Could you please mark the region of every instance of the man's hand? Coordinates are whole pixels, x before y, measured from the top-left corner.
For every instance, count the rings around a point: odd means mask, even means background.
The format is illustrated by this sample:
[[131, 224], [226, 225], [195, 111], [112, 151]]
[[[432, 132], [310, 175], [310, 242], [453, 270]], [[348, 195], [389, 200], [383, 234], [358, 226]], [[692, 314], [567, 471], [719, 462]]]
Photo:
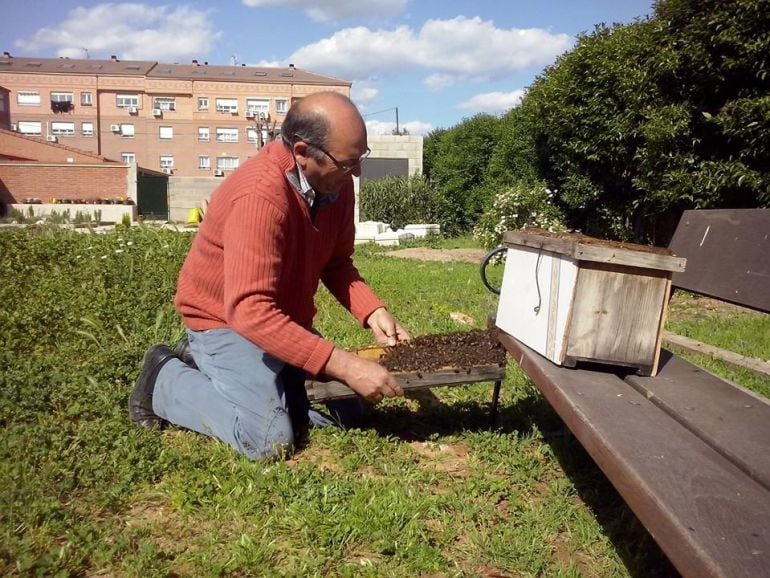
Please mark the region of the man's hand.
[[373, 404], [377, 404], [385, 397], [403, 396], [403, 390], [394, 377], [386, 369], [375, 362], [367, 360], [335, 347], [324, 369], [323, 373], [347, 384], [350, 388]]
[[399, 325], [393, 316], [383, 306], [372, 312], [366, 320], [367, 324], [372, 331], [377, 341], [380, 345], [393, 346], [402, 341], [407, 341], [411, 338], [407, 331]]

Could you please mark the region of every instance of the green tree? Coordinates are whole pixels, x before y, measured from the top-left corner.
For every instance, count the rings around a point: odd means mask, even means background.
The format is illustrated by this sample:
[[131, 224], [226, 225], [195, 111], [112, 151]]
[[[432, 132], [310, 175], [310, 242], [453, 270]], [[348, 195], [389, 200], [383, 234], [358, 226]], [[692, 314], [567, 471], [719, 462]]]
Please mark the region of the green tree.
[[644, 90], [644, 71], [640, 66], [650, 49], [648, 23], [640, 22], [628, 26], [598, 27], [592, 34], [580, 37], [575, 49], [561, 57], [536, 80], [513, 117], [518, 123], [517, 132], [526, 134], [527, 147], [518, 153], [533, 159], [535, 170], [555, 192], [557, 202], [564, 209], [569, 226], [588, 234], [599, 236], [627, 237], [638, 199], [632, 181], [636, 168], [635, 156], [640, 143], [639, 126], [642, 120], [640, 113], [647, 96]]
[[638, 156], [639, 168], [633, 183], [643, 194], [643, 203], [649, 213], [675, 213], [684, 208], [751, 207], [770, 205], [770, 15], [770, 0], [717, 1], [667, 0], [656, 5], [656, 16], [652, 24], [656, 50], [646, 64], [651, 89], [656, 95], [656, 103], [647, 110], [641, 128], [645, 142]]
[[478, 220], [481, 206], [489, 207], [491, 200], [514, 185], [546, 182], [569, 227], [596, 236], [667, 244], [683, 208], [770, 207], [770, 0], [659, 0], [651, 18], [627, 25], [599, 26], [591, 33], [580, 36], [574, 49], [559, 58], [536, 79], [519, 106], [500, 119], [479, 115], [431, 138], [428, 165], [431, 180], [445, 196], [453, 213], [446, 218], [461, 230]]
[[498, 142], [501, 123], [500, 119], [492, 115], [480, 114], [464, 121], [452, 129], [438, 135], [430, 150], [429, 174], [432, 185], [441, 193], [445, 202], [442, 210], [441, 221], [446, 223], [446, 232], [451, 234], [470, 230], [481, 214], [489, 195], [482, 184], [489, 160]]
[[430, 180], [432, 177], [432, 170], [439, 152], [439, 144], [441, 140], [451, 129], [438, 128], [432, 131], [425, 137], [423, 145], [423, 173], [426, 178]]

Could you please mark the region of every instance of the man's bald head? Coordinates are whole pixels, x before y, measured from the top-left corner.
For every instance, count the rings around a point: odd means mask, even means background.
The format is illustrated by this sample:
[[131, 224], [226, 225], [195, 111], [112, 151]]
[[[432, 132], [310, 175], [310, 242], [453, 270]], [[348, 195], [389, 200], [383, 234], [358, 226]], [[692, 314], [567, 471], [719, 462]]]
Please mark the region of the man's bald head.
[[[302, 140], [316, 144], [326, 149], [330, 147], [332, 139], [343, 139], [352, 138], [357, 134], [363, 133], [365, 140], [366, 130], [365, 124], [357, 108], [348, 97], [336, 92], [319, 92], [308, 96], [293, 104], [288, 113], [281, 129], [285, 144], [289, 147], [298, 140]], [[316, 150], [314, 155], [318, 160], [324, 154]]]

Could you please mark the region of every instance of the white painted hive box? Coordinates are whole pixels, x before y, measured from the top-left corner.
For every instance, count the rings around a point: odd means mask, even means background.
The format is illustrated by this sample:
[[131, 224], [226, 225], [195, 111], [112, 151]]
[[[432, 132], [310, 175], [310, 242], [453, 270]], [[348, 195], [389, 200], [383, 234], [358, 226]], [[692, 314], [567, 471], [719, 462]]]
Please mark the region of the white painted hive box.
[[559, 365], [575, 366], [577, 362], [591, 362], [633, 367], [642, 375], [656, 375], [662, 334], [670, 292], [672, 271], [684, 271], [686, 260], [675, 256], [665, 249], [606, 241], [578, 235], [555, 234], [538, 230], [507, 231], [503, 243], [508, 248], [496, 322], [497, 326], [529, 347]]

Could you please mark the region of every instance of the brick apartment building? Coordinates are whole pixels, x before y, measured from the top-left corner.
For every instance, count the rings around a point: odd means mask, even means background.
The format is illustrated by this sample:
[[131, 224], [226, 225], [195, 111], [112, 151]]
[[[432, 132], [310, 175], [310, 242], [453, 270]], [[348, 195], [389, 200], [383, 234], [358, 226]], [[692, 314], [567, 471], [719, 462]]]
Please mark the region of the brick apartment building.
[[87, 60], [16, 57], [6, 52], [0, 57], [0, 127], [43, 140], [90, 152], [98, 156], [182, 177], [223, 176], [256, 153], [263, 144], [279, 134], [282, 121], [292, 102], [314, 92], [332, 90], [349, 96], [351, 83], [301, 70], [291, 65], [287, 68], [262, 68], [242, 66], [215, 66], [193, 60], [191, 64], [165, 64], [149, 61]]

